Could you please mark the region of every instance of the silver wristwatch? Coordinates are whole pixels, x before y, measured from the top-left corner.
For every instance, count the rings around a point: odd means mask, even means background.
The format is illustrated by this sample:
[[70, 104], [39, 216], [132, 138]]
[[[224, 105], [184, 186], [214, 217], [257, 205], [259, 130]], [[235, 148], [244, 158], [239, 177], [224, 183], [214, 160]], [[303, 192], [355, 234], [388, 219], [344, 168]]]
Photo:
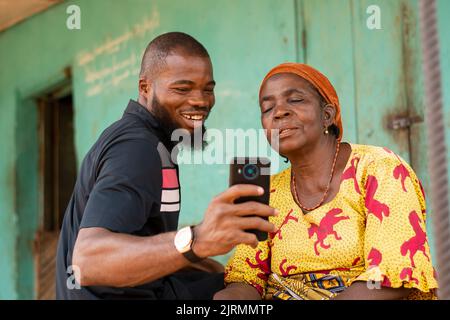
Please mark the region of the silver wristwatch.
[[186, 259], [193, 263], [198, 262], [204, 259], [199, 257], [193, 252], [192, 247], [195, 240], [194, 226], [188, 226], [179, 230], [176, 234], [174, 240], [174, 244], [177, 250], [182, 254], [183, 254]]

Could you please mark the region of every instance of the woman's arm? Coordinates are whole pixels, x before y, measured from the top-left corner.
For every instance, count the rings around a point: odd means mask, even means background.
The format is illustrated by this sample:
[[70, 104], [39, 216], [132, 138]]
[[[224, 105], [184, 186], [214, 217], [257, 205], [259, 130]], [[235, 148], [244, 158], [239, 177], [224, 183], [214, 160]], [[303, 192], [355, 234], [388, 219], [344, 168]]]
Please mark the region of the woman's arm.
[[[406, 288], [394, 288], [382, 287], [379, 289], [368, 289], [366, 282], [355, 282], [343, 292], [337, 295], [333, 300], [396, 300], [408, 297], [411, 289]], [[214, 296], [214, 300], [261, 300], [261, 297], [258, 292], [253, 286], [243, 283], [231, 283], [224, 289], [218, 292]]]
[[231, 283], [224, 289], [216, 293], [213, 298], [215, 300], [261, 300], [261, 297], [257, 290], [252, 286], [244, 283]]
[[374, 289], [369, 289], [366, 282], [359, 281], [355, 282], [344, 291], [336, 296], [333, 300], [395, 300], [405, 298], [409, 295], [411, 289], [400, 287], [402, 288], [395, 288], [381, 287], [380, 289], [372, 288]]

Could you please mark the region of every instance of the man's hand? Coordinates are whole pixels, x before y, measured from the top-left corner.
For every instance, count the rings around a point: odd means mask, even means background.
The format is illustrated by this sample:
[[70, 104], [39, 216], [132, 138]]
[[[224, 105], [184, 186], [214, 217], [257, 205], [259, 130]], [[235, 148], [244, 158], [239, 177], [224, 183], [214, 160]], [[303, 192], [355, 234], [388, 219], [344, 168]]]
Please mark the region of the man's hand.
[[225, 254], [232, 250], [237, 244], [248, 244], [255, 248], [259, 244], [256, 235], [246, 232], [247, 229], [258, 229], [264, 232], [272, 232], [276, 231], [276, 227], [271, 223], [262, 218], [267, 217], [274, 216], [278, 214], [277, 210], [267, 205], [252, 201], [238, 204], [233, 202], [240, 197], [257, 196], [263, 194], [264, 190], [260, 187], [248, 184], [240, 184], [231, 187], [214, 198], [210, 203], [205, 213], [204, 219], [201, 224], [195, 227], [195, 231], [196, 238], [193, 249], [196, 255], [200, 257], [207, 257]]

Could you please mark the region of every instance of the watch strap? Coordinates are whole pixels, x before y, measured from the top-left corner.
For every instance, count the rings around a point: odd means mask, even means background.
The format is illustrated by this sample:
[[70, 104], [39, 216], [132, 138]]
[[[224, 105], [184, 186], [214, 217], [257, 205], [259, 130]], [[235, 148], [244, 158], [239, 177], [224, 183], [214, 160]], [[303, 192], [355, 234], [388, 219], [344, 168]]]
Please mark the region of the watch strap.
[[195, 238], [196, 236], [194, 230], [194, 226], [190, 226], [191, 230], [192, 237], [192, 241], [191, 246], [189, 251], [183, 253], [184, 257], [191, 262], [194, 263], [198, 262], [204, 259], [204, 258], [199, 257], [194, 253], [193, 249], [192, 249], [195, 242]]

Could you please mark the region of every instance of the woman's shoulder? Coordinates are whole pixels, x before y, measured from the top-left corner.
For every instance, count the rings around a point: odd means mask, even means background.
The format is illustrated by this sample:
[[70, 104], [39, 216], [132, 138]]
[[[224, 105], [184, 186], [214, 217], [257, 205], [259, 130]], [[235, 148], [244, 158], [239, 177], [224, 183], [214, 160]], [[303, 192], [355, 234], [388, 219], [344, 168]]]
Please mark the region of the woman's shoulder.
[[398, 162], [406, 163], [404, 159], [399, 155], [393, 151], [386, 147], [370, 145], [354, 144], [350, 144], [352, 149], [352, 153], [354, 157], [358, 157], [360, 160], [364, 160], [365, 164], [378, 163], [376, 164], [385, 163], [400, 163]]
[[381, 174], [385, 173], [391, 176], [394, 171], [394, 175], [405, 174], [413, 176], [416, 174], [409, 164], [398, 154], [386, 147], [366, 145], [351, 144], [353, 157], [358, 159], [358, 171], [362, 172], [364, 176], [371, 174]]

